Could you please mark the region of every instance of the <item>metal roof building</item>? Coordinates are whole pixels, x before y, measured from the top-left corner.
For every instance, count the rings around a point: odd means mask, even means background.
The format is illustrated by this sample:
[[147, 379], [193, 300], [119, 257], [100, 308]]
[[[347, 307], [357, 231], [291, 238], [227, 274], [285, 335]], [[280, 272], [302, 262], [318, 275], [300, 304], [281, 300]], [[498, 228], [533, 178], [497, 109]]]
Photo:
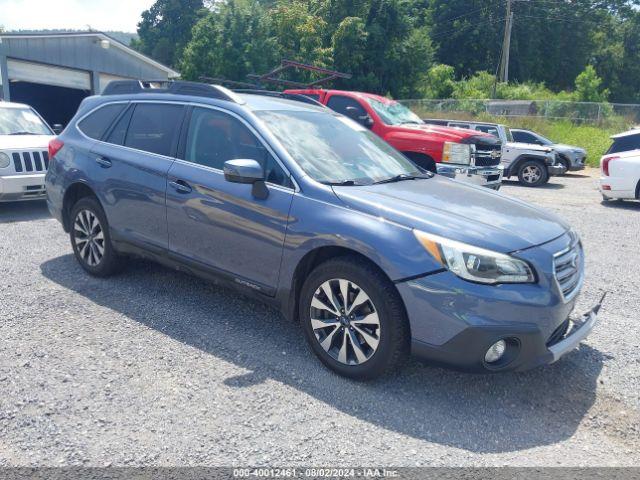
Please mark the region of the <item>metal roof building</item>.
[[26, 34], [0, 33], [0, 99], [30, 104], [51, 124], [57, 123], [66, 124], [73, 115], [82, 99], [87, 96], [100, 93], [109, 81], [120, 79], [166, 79], [178, 77], [179, 73], [138, 52], [101, 32], [88, 32], [84, 33]]

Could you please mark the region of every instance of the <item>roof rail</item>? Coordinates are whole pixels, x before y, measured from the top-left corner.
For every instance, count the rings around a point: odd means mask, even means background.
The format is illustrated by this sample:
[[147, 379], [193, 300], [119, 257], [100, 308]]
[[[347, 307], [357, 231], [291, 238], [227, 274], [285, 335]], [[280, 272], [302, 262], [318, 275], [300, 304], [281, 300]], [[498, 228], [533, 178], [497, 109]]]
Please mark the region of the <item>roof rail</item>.
[[310, 97], [303, 94], [281, 92], [277, 91], [264, 90], [256, 89], [248, 88], [250, 89], [234, 89], [233, 92], [240, 93], [267, 96], [286, 99], [296, 101], [303, 103], [319, 106], [326, 108], [323, 104], [316, 100]]
[[167, 80], [116, 80], [109, 83], [101, 94], [104, 95], [134, 94], [141, 93], [160, 93], [206, 97], [229, 101], [236, 103], [244, 103], [242, 99], [226, 88], [222, 86], [196, 82]]

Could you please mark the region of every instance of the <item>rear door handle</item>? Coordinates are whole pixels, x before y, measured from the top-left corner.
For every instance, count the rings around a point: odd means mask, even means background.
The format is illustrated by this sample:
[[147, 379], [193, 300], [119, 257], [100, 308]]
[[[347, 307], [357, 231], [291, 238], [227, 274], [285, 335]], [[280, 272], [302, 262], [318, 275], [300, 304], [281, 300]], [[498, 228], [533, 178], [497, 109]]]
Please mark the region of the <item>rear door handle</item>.
[[170, 181], [169, 184], [173, 189], [180, 193], [184, 194], [192, 192], [192, 189], [190, 185], [186, 182], [182, 180], [176, 180], [174, 181]]
[[97, 164], [98, 164], [103, 168], [109, 168], [112, 166], [112, 162], [107, 158], [101, 156], [97, 156], [95, 160]]

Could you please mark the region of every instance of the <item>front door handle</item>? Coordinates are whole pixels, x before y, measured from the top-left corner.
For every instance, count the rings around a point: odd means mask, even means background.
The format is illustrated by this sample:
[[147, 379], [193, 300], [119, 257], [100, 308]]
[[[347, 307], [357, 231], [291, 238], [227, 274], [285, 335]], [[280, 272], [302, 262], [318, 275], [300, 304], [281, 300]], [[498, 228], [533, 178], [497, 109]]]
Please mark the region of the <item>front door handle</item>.
[[97, 156], [95, 160], [98, 165], [99, 165], [103, 168], [109, 168], [112, 166], [112, 162], [107, 158], [101, 156]]
[[185, 194], [188, 193], [192, 192], [192, 189], [190, 185], [186, 182], [182, 180], [174, 180], [176, 181], [171, 181], [170, 180], [169, 185], [179, 193]]

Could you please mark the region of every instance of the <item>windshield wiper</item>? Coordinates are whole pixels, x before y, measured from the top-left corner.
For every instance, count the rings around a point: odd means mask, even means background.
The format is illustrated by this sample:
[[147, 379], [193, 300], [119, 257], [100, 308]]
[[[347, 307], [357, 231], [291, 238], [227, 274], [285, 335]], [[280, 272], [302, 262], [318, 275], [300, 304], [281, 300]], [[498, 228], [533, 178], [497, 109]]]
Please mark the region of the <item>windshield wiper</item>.
[[342, 180], [338, 181], [325, 181], [319, 182], [326, 185], [335, 186], [361, 186], [366, 185], [366, 184], [358, 182], [354, 180]]
[[14, 132], [7, 134], [10, 135], [38, 135], [38, 133], [31, 132], [25, 131], [17, 131], [19, 132]]
[[403, 121], [399, 123], [402, 125], [405, 124], [420, 124], [420, 122], [416, 121]]
[[434, 174], [430, 172], [426, 172], [423, 174], [418, 175], [408, 174], [401, 174], [388, 178], [373, 183], [378, 184], [391, 183], [398, 182], [406, 180], [423, 179], [432, 178]]

